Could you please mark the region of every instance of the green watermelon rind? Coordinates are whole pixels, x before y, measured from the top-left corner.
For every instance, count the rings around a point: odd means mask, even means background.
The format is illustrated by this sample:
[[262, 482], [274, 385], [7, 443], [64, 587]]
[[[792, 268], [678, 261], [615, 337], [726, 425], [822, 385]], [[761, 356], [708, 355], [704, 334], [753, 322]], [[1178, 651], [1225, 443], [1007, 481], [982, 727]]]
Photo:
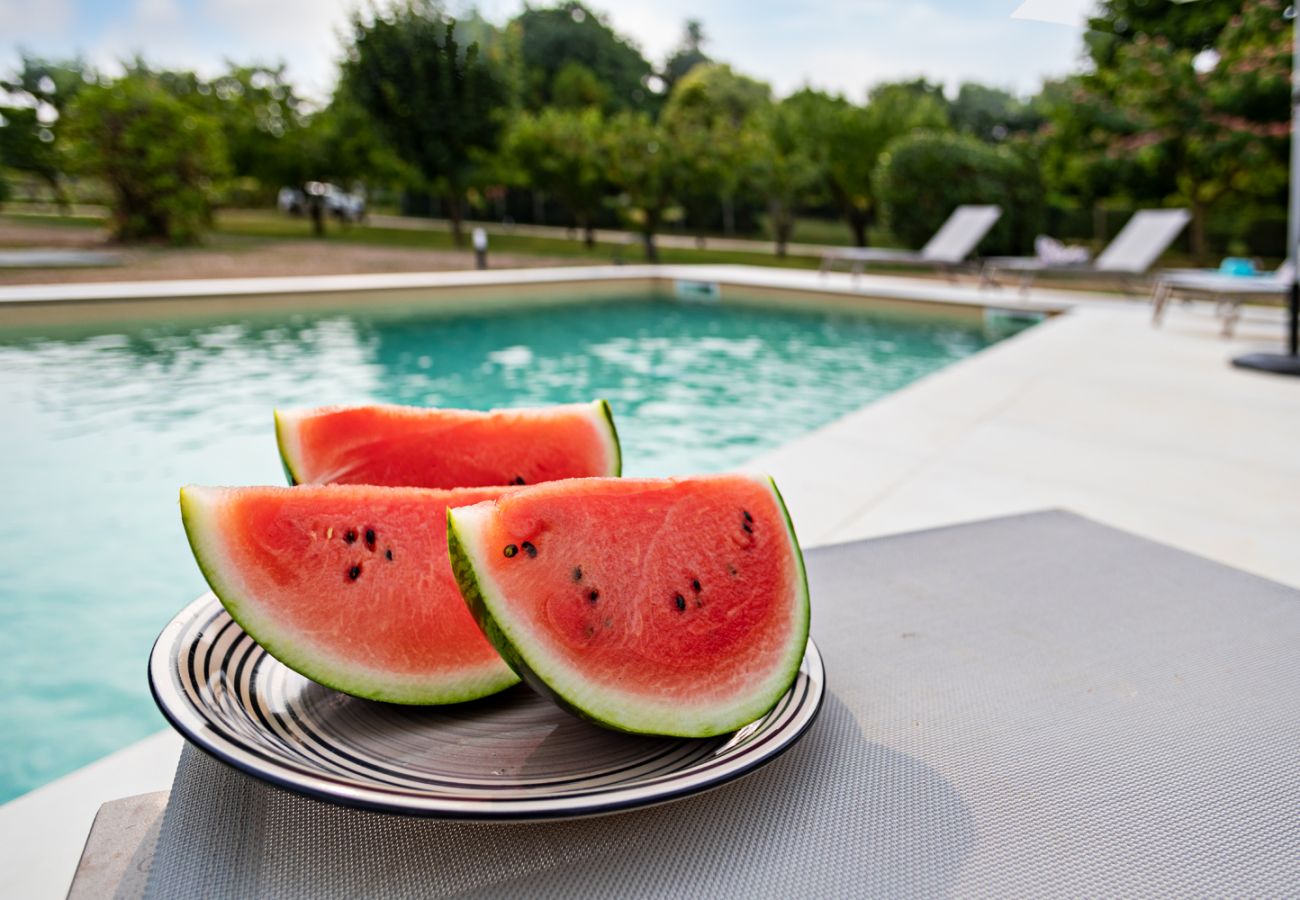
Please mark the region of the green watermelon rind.
[[512, 672], [490, 679], [476, 677], [466, 682], [450, 682], [440, 679], [437, 686], [377, 684], [373, 675], [350, 678], [347, 671], [316, 664], [319, 655], [273, 635], [274, 627], [262, 627], [250, 601], [225, 577], [214, 558], [217, 554], [213, 538], [215, 530], [204, 504], [193, 489], [181, 488], [180, 504], [186, 536], [197, 564], [213, 593], [234, 621], [270, 655], [288, 668], [327, 688], [364, 699], [403, 705], [446, 705], [471, 701], [496, 694], [519, 683], [519, 677]]
[[[277, 448], [283, 470], [290, 485], [295, 486], [305, 481], [296, 470], [295, 462], [300, 454], [292, 429], [296, 425], [295, 412], [276, 409], [273, 413]], [[607, 400], [600, 398], [591, 403], [598, 411], [599, 424], [607, 430], [608, 446], [612, 460], [612, 466], [606, 474], [611, 477], [620, 477], [622, 472], [622, 462], [621, 444], [615, 424], [611, 406]]]
[[282, 467], [290, 485], [295, 486], [301, 483], [301, 480], [295, 471], [293, 465], [293, 459], [297, 455], [288, 448], [290, 437], [286, 420], [289, 414], [276, 408], [273, 412], [277, 447]]
[[621, 443], [614, 420], [611, 406], [607, 400], [601, 398], [593, 402], [599, 405], [604, 422], [608, 429], [612, 448], [614, 463], [609, 474], [612, 477], [620, 477], [622, 473], [622, 462]]
[[773, 682], [779, 686], [761, 703], [754, 703], [746, 710], [718, 724], [702, 728], [684, 728], [674, 722], [635, 728], [594, 713], [541, 675], [536, 664], [528, 659], [517, 638], [513, 638], [492, 610], [493, 605], [501, 606], [502, 601], [489, 586], [493, 580], [475, 566], [468, 532], [457, 520], [457, 514], [473, 508], [448, 509], [448, 547], [453, 573], [466, 604], [485, 635], [509, 666], [533, 689], [572, 714], [606, 728], [631, 733], [690, 738], [705, 738], [733, 732], [769, 713], [780, 701], [794, 682], [802, 663], [810, 631], [809, 590], [803, 556], [788, 509], [771, 476], [762, 476], [767, 482], [781, 511], [798, 569], [799, 610], [802, 614], [797, 625], [797, 639], [791, 641], [792, 652], [787, 668]]

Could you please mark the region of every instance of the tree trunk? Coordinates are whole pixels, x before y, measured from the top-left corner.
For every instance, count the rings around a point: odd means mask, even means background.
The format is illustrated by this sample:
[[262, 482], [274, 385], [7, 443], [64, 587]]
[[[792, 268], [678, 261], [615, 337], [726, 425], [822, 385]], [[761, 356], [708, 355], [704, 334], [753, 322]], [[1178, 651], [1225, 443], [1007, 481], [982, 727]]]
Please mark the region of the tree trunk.
[[654, 231], [648, 228], [642, 232], [642, 237], [647, 261], [652, 264], [658, 264], [659, 258], [654, 237]]
[[463, 201], [461, 195], [456, 190], [449, 190], [445, 196], [445, 202], [451, 225], [451, 230], [454, 242], [457, 247], [463, 247], [465, 243], [463, 228]]
[[1207, 252], [1205, 228], [1205, 222], [1207, 209], [1205, 203], [1194, 201], [1191, 205], [1191, 222], [1190, 229], [1191, 249], [1194, 261], [1197, 266], [1202, 266], [1206, 265]]
[[792, 222], [784, 205], [778, 202], [772, 202], [770, 206], [770, 215], [775, 241], [775, 252], [778, 257], [785, 257], [787, 253], [787, 244], [792, 228]]
[[325, 236], [325, 218], [322, 197], [312, 195], [308, 201], [314, 236], [320, 238]]
[[532, 192], [533, 208], [533, 214], [534, 224], [540, 225], [545, 224], [545, 196], [543, 192], [535, 190]]
[[594, 228], [590, 216], [586, 214], [582, 214], [577, 217], [578, 223], [583, 233], [583, 239], [585, 247], [590, 250], [595, 248]]
[[43, 174], [45, 178], [54, 198], [57, 207], [61, 214], [69, 216], [72, 212], [72, 208], [70, 200], [59, 176], [57, 172]]
[[723, 226], [724, 234], [732, 237], [735, 233], [735, 209], [734, 196], [729, 194], [722, 197], [722, 208]]
[[860, 247], [865, 247], [868, 245], [867, 238], [867, 229], [869, 222], [869, 216], [861, 210], [853, 209], [848, 214], [848, 223], [854, 235], [855, 246]]

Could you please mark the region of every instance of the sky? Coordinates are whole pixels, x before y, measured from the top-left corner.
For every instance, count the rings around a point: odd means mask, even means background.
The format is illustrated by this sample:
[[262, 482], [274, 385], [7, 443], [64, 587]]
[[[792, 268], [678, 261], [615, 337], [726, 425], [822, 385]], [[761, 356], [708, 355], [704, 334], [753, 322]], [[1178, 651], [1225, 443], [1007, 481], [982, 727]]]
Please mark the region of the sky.
[[[770, 84], [782, 96], [806, 84], [861, 100], [871, 83], [920, 76], [946, 84], [952, 93], [963, 80], [975, 80], [1029, 94], [1045, 79], [1077, 69], [1081, 47], [1080, 30], [1062, 22], [1077, 21], [1090, 0], [652, 0], [589, 0], [618, 32], [633, 39], [652, 63], [661, 63], [680, 41], [686, 18], [702, 20], [708, 54]], [[327, 97], [335, 76], [341, 30], [357, 0], [0, 0], [0, 70], [12, 69], [21, 48], [38, 55], [61, 57], [81, 53], [92, 63], [111, 70], [118, 59], [139, 53], [156, 66], [190, 68], [207, 75], [220, 71], [226, 58], [243, 63], [285, 61], [292, 79], [308, 96]], [[489, 20], [502, 24], [522, 8], [523, 0], [481, 0], [476, 5]], [[452, 11], [468, 6], [466, 0], [449, 0]]]

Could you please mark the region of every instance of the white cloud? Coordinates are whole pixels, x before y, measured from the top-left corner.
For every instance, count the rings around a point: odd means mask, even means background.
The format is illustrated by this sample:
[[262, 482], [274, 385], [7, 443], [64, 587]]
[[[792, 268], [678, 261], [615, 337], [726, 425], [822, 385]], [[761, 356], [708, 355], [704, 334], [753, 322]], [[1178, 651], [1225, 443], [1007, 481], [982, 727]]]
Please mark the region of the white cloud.
[[352, 0], [202, 0], [199, 13], [211, 26], [229, 33], [236, 39], [238, 49], [225, 50], [225, 55], [240, 61], [285, 62], [294, 81], [302, 91], [318, 98], [326, 97], [334, 84], [341, 48], [339, 39], [357, 2]]
[[0, 33], [16, 40], [20, 43], [40, 41], [58, 37], [73, 23], [74, 13], [71, 0], [0, 0]]

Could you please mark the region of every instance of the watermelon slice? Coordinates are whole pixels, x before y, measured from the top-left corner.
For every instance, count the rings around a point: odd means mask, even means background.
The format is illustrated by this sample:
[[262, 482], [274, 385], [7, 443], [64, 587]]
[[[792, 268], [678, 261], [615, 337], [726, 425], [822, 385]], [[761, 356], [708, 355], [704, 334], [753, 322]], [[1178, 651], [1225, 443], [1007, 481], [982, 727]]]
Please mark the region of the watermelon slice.
[[608, 402], [600, 399], [591, 403], [554, 406], [549, 408], [478, 411], [390, 406], [327, 407], [307, 410], [279, 410], [275, 412], [277, 440], [285, 470], [292, 484], [340, 483], [443, 488], [535, 483], [566, 478], [620, 475], [621, 467], [620, 446]]
[[442, 704], [469, 700], [502, 691], [519, 680], [486, 640], [460, 598], [447, 556], [445, 510], [451, 506], [498, 498], [515, 488], [481, 488], [454, 490], [344, 486], [218, 488], [188, 486], [179, 494], [183, 521], [194, 555], [207, 581], [230, 615], [273, 657], [316, 682], [358, 697], [407, 704]]
[[454, 573], [467, 604], [498, 651], [535, 689], [596, 723], [631, 732], [690, 737], [712, 736], [735, 730], [767, 713], [792, 684], [804, 653], [809, 629], [808, 593], [801, 552], [781, 497], [770, 478], [751, 474], [669, 479], [582, 479], [538, 485], [481, 504], [448, 510], [448, 542]]

